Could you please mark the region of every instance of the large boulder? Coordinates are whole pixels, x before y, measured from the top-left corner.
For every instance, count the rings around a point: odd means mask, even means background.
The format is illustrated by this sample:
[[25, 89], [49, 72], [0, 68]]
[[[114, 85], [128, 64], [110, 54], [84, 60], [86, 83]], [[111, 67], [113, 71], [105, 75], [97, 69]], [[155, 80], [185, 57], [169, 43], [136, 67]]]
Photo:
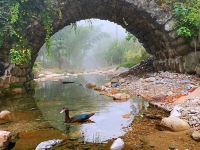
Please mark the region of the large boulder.
[[168, 129], [176, 132], [181, 131], [187, 130], [191, 128], [190, 127], [189, 124], [185, 121], [177, 117], [165, 117], [167, 118], [163, 118], [161, 121], [160, 125], [167, 128]]
[[5, 131], [0, 131], [0, 150], [8, 149], [7, 148], [8, 144], [9, 145], [11, 138], [11, 132]]

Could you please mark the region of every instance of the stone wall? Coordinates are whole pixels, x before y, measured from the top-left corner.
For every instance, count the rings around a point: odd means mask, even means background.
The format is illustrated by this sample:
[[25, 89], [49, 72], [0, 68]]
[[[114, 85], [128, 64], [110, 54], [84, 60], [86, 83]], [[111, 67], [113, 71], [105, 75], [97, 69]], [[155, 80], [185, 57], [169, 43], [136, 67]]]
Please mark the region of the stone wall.
[[[32, 80], [32, 73], [31, 66], [27, 65], [25, 65], [17, 66], [12, 64], [8, 64], [7, 68], [6, 66], [5, 72], [3, 76], [1, 76], [0, 81], [0, 88], [9, 88], [9, 86], [16, 83], [24, 83], [28, 81]], [[24, 84], [20, 84], [22, 85]]]
[[[54, 18], [53, 25], [53, 34], [57, 32], [64, 27], [68, 25], [77, 21], [85, 19], [98, 18], [104, 20], [108, 20], [116, 23], [122, 26], [128, 31], [136, 36], [150, 54], [152, 54], [155, 60], [154, 65], [157, 70], [170, 70], [180, 72], [196, 73], [200, 74], [200, 48], [198, 43], [195, 50], [194, 45], [186, 42], [181, 38], [176, 36], [175, 32], [173, 29], [174, 21], [171, 14], [168, 10], [161, 8], [152, 0], [60, 0], [59, 7], [62, 13], [62, 18], [58, 17]], [[41, 47], [45, 41], [45, 31], [42, 25], [41, 21], [35, 20], [28, 25], [24, 30], [28, 40], [30, 47], [32, 47], [32, 60], [30, 66], [13, 66], [10, 72], [7, 67], [5, 76], [0, 82], [0, 87], [16, 82], [24, 82], [31, 79], [31, 73], [32, 67], [39, 51]], [[0, 52], [0, 57], [4, 64], [8, 63], [8, 57], [9, 44], [3, 44], [5, 45]]]

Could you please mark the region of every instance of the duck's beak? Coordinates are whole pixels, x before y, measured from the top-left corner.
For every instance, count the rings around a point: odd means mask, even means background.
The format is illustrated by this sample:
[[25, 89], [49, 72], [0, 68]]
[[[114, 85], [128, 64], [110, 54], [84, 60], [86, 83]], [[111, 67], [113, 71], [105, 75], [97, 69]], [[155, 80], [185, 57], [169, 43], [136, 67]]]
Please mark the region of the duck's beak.
[[64, 109], [60, 111], [60, 114], [64, 113], [65, 110]]

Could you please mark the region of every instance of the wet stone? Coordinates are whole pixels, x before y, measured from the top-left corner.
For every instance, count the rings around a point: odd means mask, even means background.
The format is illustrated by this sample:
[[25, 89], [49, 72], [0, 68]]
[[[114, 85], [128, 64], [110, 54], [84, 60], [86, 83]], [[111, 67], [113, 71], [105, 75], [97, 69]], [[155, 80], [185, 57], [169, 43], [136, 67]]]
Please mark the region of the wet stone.
[[11, 137], [11, 132], [5, 131], [0, 131], [0, 149], [2, 150], [6, 149], [9, 144]]
[[114, 78], [111, 80], [112, 85], [114, 83], [118, 83], [120, 81], [118, 79]]
[[191, 136], [192, 136], [192, 138], [196, 141], [200, 142], [200, 132], [198, 131], [194, 131]]
[[170, 145], [169, 145], [168, 149], [171, 150], [176, 150], [176, 146], [172, 144]]

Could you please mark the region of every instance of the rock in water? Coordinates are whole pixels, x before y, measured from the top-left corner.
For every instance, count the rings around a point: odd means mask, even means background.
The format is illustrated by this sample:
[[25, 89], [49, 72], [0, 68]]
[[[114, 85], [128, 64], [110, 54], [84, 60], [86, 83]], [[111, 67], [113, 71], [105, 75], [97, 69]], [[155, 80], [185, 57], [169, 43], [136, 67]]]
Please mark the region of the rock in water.
[[88, 83], [87, 82], [86, 87], [91, 89], [96, 87], [96, 84], [94, 83]]
[[111, 85], [111, 82], [109, 82], [105, 84], [105, 87], [111, 87], [112, 83]]
[[173, 131], [182, 131], [190, 129], [190, 128], [189, 124], [185, 121], [177, 117], [165, 117], [167, 118], [163, 118], [160, 124], [160, 125], [165, 127]]
[[10, 120], [11, 114], [11, 112], [6, 110], [2, 111], [0, 113], [0, 121], [1, 119], [6, 120]]
[[102, 91], [102, 88], [100, 87], [95, 87], [94, 90], [98, 91]]
[[198, 131], [194, 131], [191, 136], [192, 136], [192, 138], [196, 141], [200, 142], [200, 132]]
[[47, 150], [51, 149], [58, 144], [59, 144], [63, 141], [59, 139], [55, 139], [51, 140], [42, 142], [37, 146], [35, 150]]
[[6, 149], [10, 142], [11, 137], [11, 133], [7, 131], [0, 131], [0, 149], [2, 150]]
[[124, 141], [120, 138], [119, 138], [115, 140], [111, 146], [110, 150], [119, 150], [123, 149], [124, 145]]
[[118, 94], [114, 94], [113, 97], [114, 100], [126, 100], [130, 99], [130, 95], [125, 93], [116, 93]]

